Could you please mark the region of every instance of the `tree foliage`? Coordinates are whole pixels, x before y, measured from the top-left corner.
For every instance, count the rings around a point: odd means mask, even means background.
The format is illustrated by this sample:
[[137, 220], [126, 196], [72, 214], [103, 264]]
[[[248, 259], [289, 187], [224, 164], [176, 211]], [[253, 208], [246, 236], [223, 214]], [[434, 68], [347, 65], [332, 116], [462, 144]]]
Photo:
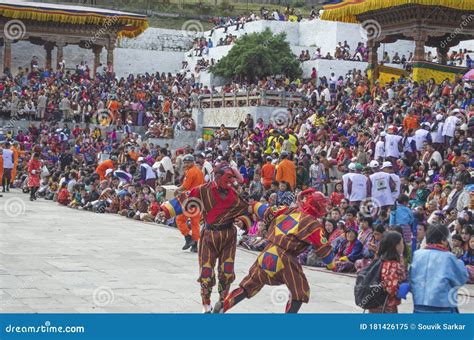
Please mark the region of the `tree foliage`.
[[269, 28], [260, 33], [253, 33], [243, 36], [236, 41], [229, 53], [209, 70], [214, 74], [228, 79], [245, 78], [250, 81], [272, 75], [283, 75], [293, 79], [301, 76], [302, 72], [299, 61], [292, 52], [288, 43], [285, 39], [287, 34], [283, 33], [274, 35]]

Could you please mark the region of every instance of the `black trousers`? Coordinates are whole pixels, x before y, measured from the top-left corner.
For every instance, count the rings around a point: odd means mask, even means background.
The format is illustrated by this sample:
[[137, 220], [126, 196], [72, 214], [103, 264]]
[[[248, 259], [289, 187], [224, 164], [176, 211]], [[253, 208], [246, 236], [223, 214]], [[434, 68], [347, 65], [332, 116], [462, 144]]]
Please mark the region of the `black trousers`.
[[8, 188], [9, 188], [11, 181], [11, 173], [12, 169], [10, 168], [4, 168], [2, 180], [2, 183], [3, 189]]

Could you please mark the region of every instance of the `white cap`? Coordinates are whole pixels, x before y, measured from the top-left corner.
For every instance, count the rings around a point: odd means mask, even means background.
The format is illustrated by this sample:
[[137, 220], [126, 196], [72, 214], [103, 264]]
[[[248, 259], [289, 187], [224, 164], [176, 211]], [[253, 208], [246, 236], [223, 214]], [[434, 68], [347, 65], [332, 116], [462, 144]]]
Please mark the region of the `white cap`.
[[106, 177], [107, 176], [112, 173], [113, 173], [114, 170], [112, 169], [107, 169], [105, 173]]
[[355, 163], [351, 163], [348, 165], [348, 169], [351, 170], [355, 170], [356, 166], [355, 167]]
[[379, 165], [378, 161], [374, 160], [373, 160], [369, 163], [369, 167], [372, 168], [378, 168], [379, 166]]
[[392, 167], [392, 163], [389, 161], [384, 161], [381, 168], [382, 169], [390, 167]]
[[143, 157], [139, 157], [137, 161], [138, 162], [143, 162], [144, 160], [144, 158]]

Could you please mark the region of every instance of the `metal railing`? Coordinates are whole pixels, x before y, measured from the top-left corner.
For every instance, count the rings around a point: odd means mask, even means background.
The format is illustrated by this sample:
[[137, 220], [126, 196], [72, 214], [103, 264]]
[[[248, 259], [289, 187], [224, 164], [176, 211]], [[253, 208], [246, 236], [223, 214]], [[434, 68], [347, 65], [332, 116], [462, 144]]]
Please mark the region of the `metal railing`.
[[254, 106], [266, 106], [285, 107], [294, 102], [299, 102], [303, 101], [303, 97], [288, 94], [284, 91], [264, 91], [252, 92], [247, 91], [243, 92], [233, 93], [209, 94], [200, 96], [200, 107], [203, 108], [237, 107]]

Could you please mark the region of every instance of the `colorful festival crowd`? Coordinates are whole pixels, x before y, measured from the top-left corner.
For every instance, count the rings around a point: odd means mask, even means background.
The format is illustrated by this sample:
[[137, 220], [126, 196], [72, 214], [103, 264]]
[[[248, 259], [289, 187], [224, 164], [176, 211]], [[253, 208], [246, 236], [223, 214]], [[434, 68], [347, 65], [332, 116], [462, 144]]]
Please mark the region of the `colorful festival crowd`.
[[[456, 311], [458, 306], [444, 293], [474, 279], [474, 102], [469, 84], [461, 80], [437, 84], [432, 80], [425, 83], [403, 78], [369, 87], [367, 78], [360, 72], [353, 72], [343, 79], [276, 80], [272, 78], [260, 80], [258, 84], [234, 84], [239, 88], [256, 87], [270, 89], [280, 88], [300, 95], [302, 99], [287, 108], [276, 109], [269, 122], [249, 116], [235, 129], [217, 128], [210, 140], [198, 139], [196, 144], [175, 150], [149, 142], [146, 138], [166, 134], [170, 138], [175, 128], [194, 129], [189, 110], [199, 103], [198, 95], [205, 91], [196, 79], [167, 74], [132, 76], [118, 80], [108, 73], [90, 81], [86, 71], [52, 73], [33, 66], [14, 75], [8, 72], [0, 82], [0, 95], [4, 103], [8, 102], [11, 127], [3, 127], [0, 167], [4, 199], [11, 187], [20, 188], [34, 200], [42, 198], [70, 208], [100, 213], [118, 214], [131, 219], [176, 225], [185, 239], [184, 248], [198, 253], [201, 215], [198, 211], [174, 217], [166, 203], [173, 194], [177, 197], [222, 177], [224, 164], [235, 172], [233, 188], [245, 205], [292, 209], [299, 206], [299, 198], [310, 189], [324, 194], [326, 210], [314, 215], [324, 231], [321, 240], [332, 246], [333, 258], [330, 267], [318, 246], [309, 241], [294, 255], [300, 265], [326, 267], [336, 272], [359, 273], [376, 260], [383, 260], [382, 278], [389, 296], [382, 312], [396, 312], [401, 301], [400, 288], [412, 290], [416, 311]], [[238, 224], [236, 239], [239, 246], [256, 251], [268, 250], [269, 234], [275, 236], [269, 219], [250, 218]], [[31, 102], [36, 120], [26, 129], [15, 129], [15, 120], [21, 119], [20, 107]], [[144, 125], [155, 132], [145, 136], [132, 131], [135, 125]], [[232, 298], [249, 297], [240, 291]], [[426, 277], [434, 278], [430, 285], [424, 285]], [[229, 287], [223, 289], [222, 303]], [[298, 310], [294, 303], [288, 310]], [[106, 118], [100, 115], [106, 109]]]

